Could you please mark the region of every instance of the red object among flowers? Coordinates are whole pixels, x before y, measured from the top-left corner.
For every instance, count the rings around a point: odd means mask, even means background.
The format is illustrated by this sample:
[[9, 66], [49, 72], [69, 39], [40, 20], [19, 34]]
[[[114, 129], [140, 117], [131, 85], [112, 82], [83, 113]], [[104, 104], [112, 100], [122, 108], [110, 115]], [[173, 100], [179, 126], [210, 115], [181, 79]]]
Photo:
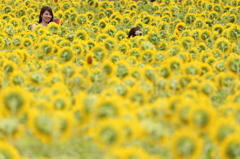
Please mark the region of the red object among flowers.
[[57, 22], [55, 23], [60, 24], [60, 19], [53, 19], [53, 22]]

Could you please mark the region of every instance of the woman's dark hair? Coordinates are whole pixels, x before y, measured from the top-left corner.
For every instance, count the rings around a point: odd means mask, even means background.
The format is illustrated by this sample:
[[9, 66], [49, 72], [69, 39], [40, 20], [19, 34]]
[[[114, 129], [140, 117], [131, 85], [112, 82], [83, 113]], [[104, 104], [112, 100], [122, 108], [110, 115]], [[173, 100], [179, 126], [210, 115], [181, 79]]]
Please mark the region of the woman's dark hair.
[[48, 11], [51, 15], [52, 17], [50, 21], [48, 22], [52, 22], [54, 18], [53, 13], [51, 8], [47, 6], [43, 6], [45, 7], [42, 7], [39, 17], [39, 22], [37, 23], [41, 23], [42, 21], [42, 17], [41, 16], [45, 13], [43, 12]]
[[[137, 36], [138, 34], [135, 33], [138, 31], [142, 31], [137, 27], [133, 28], [132, 28], [129, 33], [128, 36], [128, 38]], [[138, 35], [143, 35], [141, 33]]]

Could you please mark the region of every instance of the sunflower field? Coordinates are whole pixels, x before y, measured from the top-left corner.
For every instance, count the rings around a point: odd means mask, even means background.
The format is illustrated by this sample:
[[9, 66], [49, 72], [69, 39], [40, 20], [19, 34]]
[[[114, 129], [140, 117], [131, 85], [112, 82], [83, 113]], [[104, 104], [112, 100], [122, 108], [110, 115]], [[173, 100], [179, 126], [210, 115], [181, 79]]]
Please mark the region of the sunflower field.
[[[240, 0], [156, 0], [155, 2], [122, 0], [117, 1], [73, 0], [0, 0], [0, 159], [240, 159], [240, 25]], [[38, 24], [33, 32], [28, 28], [33, 24], [38, 22], [40, 10], [44, 5], [52, 8], [55, 17], [61, 20], [60, 26], [52, 21], [46, 28]], [[128, 33], [133, 26], [141, 29], [142, 36], [128, 38]]]

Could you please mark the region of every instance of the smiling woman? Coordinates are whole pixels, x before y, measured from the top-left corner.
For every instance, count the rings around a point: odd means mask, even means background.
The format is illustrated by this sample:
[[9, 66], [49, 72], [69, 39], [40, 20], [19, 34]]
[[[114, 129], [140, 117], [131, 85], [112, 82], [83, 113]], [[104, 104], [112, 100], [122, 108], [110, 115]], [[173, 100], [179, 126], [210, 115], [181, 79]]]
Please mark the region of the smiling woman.
[[33, 24], [31, 28], [32, 31], [34, 31], [35, 26], [40, 24], [45, 27], [49, 26], [48, 25], [48, 23], [52, 22], [54, 17], [53, 14], [52, 9], [50, 7], [46, 6], [45, 6], [43, 7], [42, 8], [39, 16], [39, 20], [38, 24]]

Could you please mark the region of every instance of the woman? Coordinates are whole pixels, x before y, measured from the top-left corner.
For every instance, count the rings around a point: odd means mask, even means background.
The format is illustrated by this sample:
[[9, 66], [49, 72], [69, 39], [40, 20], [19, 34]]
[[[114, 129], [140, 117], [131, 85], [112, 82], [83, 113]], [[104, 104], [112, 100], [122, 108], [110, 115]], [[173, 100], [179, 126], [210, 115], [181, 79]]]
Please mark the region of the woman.
[[139, 28], [135, 27], [136, 28], [132, 28], [129, 33], [128, 38], [138, 36], [138, 35], [142, 35], [141, 32], [141, 30]]
[[45, 27], [49, 26], [48, 25], [48, 23], [52, 22], [54, 18], [53, 13], [51, 8], [47, 6], [43, 6], [45, 7], [42, 7], [39, 17], [39, 21], [38, 24], [33, 24], [31, 28], [32, 31], [34, 31], [35, 26], [40, 24]]

